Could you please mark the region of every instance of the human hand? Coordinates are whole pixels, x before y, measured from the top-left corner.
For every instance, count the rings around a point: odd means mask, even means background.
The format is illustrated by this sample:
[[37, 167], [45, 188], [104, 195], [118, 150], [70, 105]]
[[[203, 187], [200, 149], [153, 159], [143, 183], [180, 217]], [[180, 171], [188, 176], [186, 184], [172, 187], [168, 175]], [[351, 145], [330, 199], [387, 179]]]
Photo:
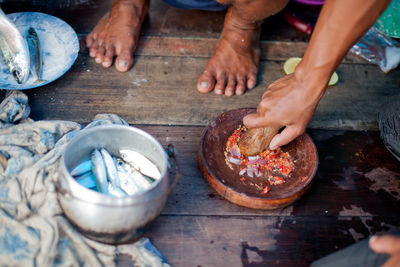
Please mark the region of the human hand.
[[247, 115], [243, 120], [245, 126], [249, 128], [268, 126], [285, 126], [283, 131], [274, 136], [270, 143], [270, 149], [275, 149], [280, 146], [286, 145], [304, 132], [308, 123], [312, 118], [318, 103], [324, 92], [330, 76], [324, 77], [308, 77], [310, 73], [301, 74], [301, 72], [295, 72], [295, 74], [291, 74], [281, 78], [269, 85], [265, 93], [263, 94], [262, 99], [257, 108], [257, 113]]
[[370, 238], [369, 243], [370, 248], [377, 253], [388, 254], [390, 255], [390, 257], [385, 263], [382, 267], [389, 267], [400, 266], [400, 237], [399, 237], [392, 235], [385, 235], [381, 236], [374, 236]]

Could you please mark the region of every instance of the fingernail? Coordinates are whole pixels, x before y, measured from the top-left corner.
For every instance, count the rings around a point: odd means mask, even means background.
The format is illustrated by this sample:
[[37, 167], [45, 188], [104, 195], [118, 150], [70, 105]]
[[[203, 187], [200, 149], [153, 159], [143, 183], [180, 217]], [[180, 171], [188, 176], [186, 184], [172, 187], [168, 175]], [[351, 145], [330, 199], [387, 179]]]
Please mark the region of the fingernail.
[[127, 66], [128, 62], [125, 60], [119, 60], [118, 66], [121, 68], [125, 68]]
[[271, 142], [269, 146], [270, 150], [274, 150], [277, 149], [277, 145], [275, 143]]
[[202, 81], [200, 85], [201, 85], [202, 88], [206, 89], [208, 86], [208, 82], [204, 81]]

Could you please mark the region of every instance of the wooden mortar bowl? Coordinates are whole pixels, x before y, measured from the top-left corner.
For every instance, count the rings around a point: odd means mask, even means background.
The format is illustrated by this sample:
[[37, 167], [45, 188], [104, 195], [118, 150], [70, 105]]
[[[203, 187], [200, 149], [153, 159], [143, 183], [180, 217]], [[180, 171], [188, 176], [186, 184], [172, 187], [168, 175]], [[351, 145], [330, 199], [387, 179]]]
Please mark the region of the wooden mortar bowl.
[[[201, 137], [200, 146], [198, 153], [198, 163], [204, 177], [214, 190], [223, 197], [229, 201], [238, 205], [250, 208], [268, 210], [282, 208], [289, 205], [301, 197], [311, 186], [317, 169], [318, 161], [317, 151], [315, 145], [309, 135], [303, 134], [287, 145], [281, 148], [283, 151], [288, 152], [295, 161], [295, 169], [285, 183], [277, 186], [270, 186], [271, 190], [268, 194], [264, 194], [257, 188], [241, 181], [238, 172], [233, 170], [228, 167], [225, 161], [224, 151], [226, 144], [228, 138], [239, 125], [243, 125], [243, 117], [250, 113], [256, 112], [255, 108], [244, 108], [226, 112], [222, 114], [213, 121], [204, 129]], [[263, 179], [265, 185], [267, 185], [265, 177], [255, 178], [256, 179]], [[253, 179], [245, 176], [248, 180]]]

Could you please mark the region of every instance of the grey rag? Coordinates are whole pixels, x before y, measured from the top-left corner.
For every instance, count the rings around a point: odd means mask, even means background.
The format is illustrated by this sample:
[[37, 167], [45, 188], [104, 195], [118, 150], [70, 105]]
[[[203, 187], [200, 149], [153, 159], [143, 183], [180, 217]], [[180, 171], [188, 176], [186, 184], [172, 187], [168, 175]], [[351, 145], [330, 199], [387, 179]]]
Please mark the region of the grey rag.
[[[28, 97], [20, 91], [14, 91], [0, 103], [0, 265], [5, 266], [116, 266], [116, 259], [119, 254], [124, 254], [131, 258], [134, 266], [169, 266], [147, 238], [143, 238], [135, 243], [115, 246], [103, 244], [86, 238], [74, 229], [65, 218], [59, 205], [52, 180], [57, 172], [59, 160], [68, 141], [83, 128], [80, 124], [69, 121], [33, 121], [29, 117]], [[86, 128], [107, 124], [128, 124], [115, 114], [98, 114]]]

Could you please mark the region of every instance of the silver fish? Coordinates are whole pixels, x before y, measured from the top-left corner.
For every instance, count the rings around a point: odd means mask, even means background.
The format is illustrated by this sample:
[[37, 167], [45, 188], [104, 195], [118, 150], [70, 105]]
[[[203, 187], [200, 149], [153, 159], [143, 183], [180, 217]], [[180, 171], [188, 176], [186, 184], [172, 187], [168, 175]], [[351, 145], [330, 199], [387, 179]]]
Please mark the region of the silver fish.
[[92, 169], [92, 162], [90, 160], [86, 160], [88, 161], [85, 161], [76, 166], [70, 173], [73, 176], [78, 176], [91, 171]]
[[103, 158], [99, 150], [95, 149], [92, 153], [91, 157], [92, 165], [93, 165], [92, 169], [96, 182], [98, 188], [100, 192], [108, 194], [109, 193], [108, 186], [107, 175], [106, 166], [104, 162]]
[[138, 152], [132, 150], [126, 149], [124, 149], [119, 151], [121, 158], [128, 163], [138, 172], [149, 179], [154, 180], [152, 181], [158, 180], [161, 178], [161, 174], [159, 170], [156, 165], [143, 155]]
[[121, 188], [130, 195], [143, 191], [144, 191], [151, 187], [152, 183], [151, 179], [150, 181], [144, 178], [141, 174], [131, 167], [129, 163], [127, 163], [118, 157], [116, 160], [117, 164], [117, 169], [121, 183]]
[[92, 172], [88, 172], [76, 177], [75, 176], [76, 181], [81, 185], [89, 189], [95, 189], [96, 191], [98, 190], [95, 178]]
[[115, 186], [111, 183], [108, 183], [108, 187], [109, 195], [111, 195], [117, 197], [122, 197], [127, 196], [127, 193], [121, 189]]
[[0, 49], [3, 55], [5, 61], [8, 67], [10, 72], [19, 84], [24, 83], [27, 79], [29, 75], [30, 57], [28, 48], [26, 40], [22, 36], [14, 24], [9, 20], [4, 12], [0, 8]]
[[120, 188], [121, 188], [121, 182], [119, 178], [116, 166], [114, 161], [112, 157], [108, 151], [103, 148], [101, 148], [100, 151], [104, 161], [106, 167], [108, 179], [115, 187]]
[[39, 38], [37, 33], [34, 28], [30, 27], [29, 28], [26, 32], [26, 38], [28, 46], [30, 57], [30, 71], [32, 75], [36, 76], [36, 83], [39, 82], [43, 82], [42, 77], [43, 61], [41, 47]]
[[135, 183], [134, 182], [130, 176], [130, 174], [124, 171], [119, 169], [119, 167], [117, 167], [118, 169], [118, 174], [121, 180], [121, 187], [128, 195], [132, 195], [134, 194], [142, 191], [142, 189]]

